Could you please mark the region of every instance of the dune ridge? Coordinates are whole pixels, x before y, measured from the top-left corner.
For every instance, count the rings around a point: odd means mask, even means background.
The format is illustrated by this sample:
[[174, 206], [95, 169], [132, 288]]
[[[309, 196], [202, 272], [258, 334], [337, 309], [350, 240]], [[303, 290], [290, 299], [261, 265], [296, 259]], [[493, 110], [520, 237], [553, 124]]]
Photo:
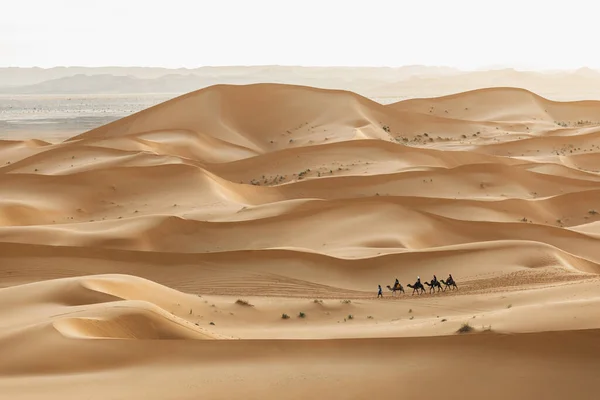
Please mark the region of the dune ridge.
[[[276, 398], [305, 398], [318, 392], [355, 399], [401, 381], [410, 387], [403, 395], [423, 394], [420, 388], [469, 370], [469, 391], [444, 392], [451, 398], [525, 398], [529, 396], [593, 398], [587, 388], [598, 365], [600, 324], [594, 316], [600, 304], [600, 205], [600, 119], [600, 101], [556, 102], [520, 88], [487, 88], [435, 98], [412, 99], [384, 105], [351, 92], [282, 84], [212, 85], [54, 144], [41, 140], [0, 141], [0, 330], [0, 390], [13, 398], [34, 399], [51, 390], [58, 396], [176, 398]], [[451, 273], [457, 284], [430, 288], [432, 276], [445, 280]], [[518, 363], [529, 382], [506, 373]], [[419, 276], [427, 285], [421, 294], [409, 287]], [[399, 279], [405, 292], [391, 292], [394, 279]], [[149, 381], [129, 378], [134, 372], [148, 373]], [[383, 287], [383, 300], [377, 297], [378, 284]]]

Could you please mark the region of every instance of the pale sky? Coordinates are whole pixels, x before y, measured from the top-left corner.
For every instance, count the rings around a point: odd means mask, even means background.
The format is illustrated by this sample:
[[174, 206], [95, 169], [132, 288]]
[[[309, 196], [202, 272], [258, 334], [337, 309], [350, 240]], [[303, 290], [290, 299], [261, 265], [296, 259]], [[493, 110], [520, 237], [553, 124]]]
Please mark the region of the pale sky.
[[442, 65], [468, 69], [500, 65], [526, 69], [572, 69], [583, 67], [600, 68], [600, 56], [597, 45], [600, 35], [597, 30], [600, 4], [592, 0], [548, 1], [522, 0], [292, 0], [0, 0], [0, 66], [102, 66], [115, 65], [130, 66], [195, 67], [210, 65], [264, 65], [363, 66]]

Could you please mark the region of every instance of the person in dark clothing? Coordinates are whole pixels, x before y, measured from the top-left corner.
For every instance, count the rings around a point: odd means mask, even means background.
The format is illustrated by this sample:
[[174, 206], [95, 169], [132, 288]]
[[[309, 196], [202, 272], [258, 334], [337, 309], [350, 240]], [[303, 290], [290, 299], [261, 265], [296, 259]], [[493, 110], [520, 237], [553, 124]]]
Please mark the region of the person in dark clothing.
[[438, 281], [436, 276], [434, 273], [433, 278], [434, 283], [437, 283]]
[[377, 297], [380, 298], [378, 297], [383, 297], [381, 285], [378, 285], [378, 293]]
[[394, 286], [394, 288], [397, 288], [395, 289], [399, 288], [399, 286], [400, 284], [398, 279], [396, 278]]

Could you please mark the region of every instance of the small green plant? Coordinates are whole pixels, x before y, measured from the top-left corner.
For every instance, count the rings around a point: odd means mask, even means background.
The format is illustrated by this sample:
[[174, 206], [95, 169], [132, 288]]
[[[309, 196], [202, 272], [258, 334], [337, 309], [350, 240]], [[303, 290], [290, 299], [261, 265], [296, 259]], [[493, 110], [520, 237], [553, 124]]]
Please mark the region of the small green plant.
[[354, 318], [352, 314], [351, 314], [349, 315], [348, 315], [347, 319], [350, 320], [352, 320]]
[[239, 305], [252, 307], [254, 306], [247, 301], [242, 299], [239, 299], [234, 303]]
[[290, 318], [289, 315], [288, 315], [284, 313], [283, 313], [281, 318], [284, 319], [288, 319]]
[[473, 327], [470, 326], [469, 323], [463, 323], [461, 327], [457, 330], [457, 333], [467, 333], [473, 331]]
[[316, 304], [323, 304], [323, 300], [317, 299], [316, 299], [312, 301]]
[[305, 318], [306, 316], [307, 315], [303, 312], [300, 312], [298, 316], [300, 318]]

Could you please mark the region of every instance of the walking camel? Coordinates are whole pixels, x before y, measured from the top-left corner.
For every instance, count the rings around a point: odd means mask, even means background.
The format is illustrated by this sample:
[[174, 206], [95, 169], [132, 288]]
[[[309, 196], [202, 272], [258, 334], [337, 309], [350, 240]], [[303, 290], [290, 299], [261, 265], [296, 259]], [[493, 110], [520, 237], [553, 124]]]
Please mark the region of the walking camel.
[[439, 292], [441, 290], [445, 291], [445, 288], [442, 288], [440, 281], [437, 281], [431, 280], [431, 282], [424, 282], [424, 284], [430, 287], [429, 293], [430, 292], [435, 291], [436, 287], [438, 289], [437, 291]]
[[421, 295], [419, 294], [426, 292], [422, 283], [417, 282], [413, 285], [411, 284], [407, 284], [407, 287], [414, 289], [412, 294], [413, 296], [416, 290], [419, 295]]
[[396, 284], [393, 288], [389, 285], [387, 285], [387, 288], [394, 293], [392, 294], [395, 295], [397, 291], [400, 292], [405, 293], [403, 286], [402, 286], [399, 282], [397, 286]]

